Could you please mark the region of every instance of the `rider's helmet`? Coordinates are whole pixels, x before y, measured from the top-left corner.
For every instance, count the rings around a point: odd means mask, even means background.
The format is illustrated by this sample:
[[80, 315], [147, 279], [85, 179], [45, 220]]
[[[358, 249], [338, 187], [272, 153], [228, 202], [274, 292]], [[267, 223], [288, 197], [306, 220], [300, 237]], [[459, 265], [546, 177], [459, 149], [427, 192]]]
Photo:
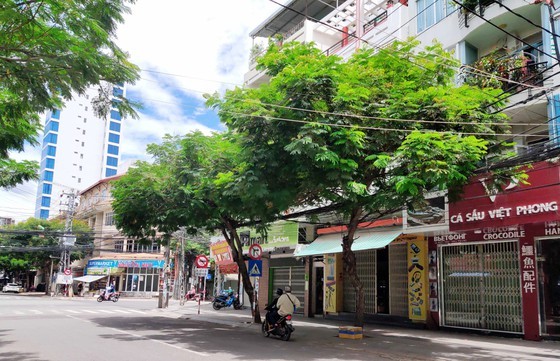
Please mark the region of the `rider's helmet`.
[[279, 296], [283, 294], [283, 290], [280, 288], [279, 287], [276, 291], [276, 294]]
[[290, 293], [291, 291], [291, 286], [285, 286], [284, 288], [284, 292], [286, 293]]

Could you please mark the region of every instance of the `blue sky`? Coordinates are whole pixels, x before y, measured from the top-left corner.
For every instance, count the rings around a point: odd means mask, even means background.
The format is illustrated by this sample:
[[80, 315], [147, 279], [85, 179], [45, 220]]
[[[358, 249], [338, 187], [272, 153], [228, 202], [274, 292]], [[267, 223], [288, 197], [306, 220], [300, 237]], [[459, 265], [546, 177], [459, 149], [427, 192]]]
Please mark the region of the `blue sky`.
[[[131, 60], [142, 69], [141, 80], [128, 89], [128, 96], [143, 103], [144, 107], [140, 112], [140, 120], [125, 120], [122, 130], [122, 160], [133, 159], [148, 159], [145, 151], [147, 143], [159, 143], [165, 134], [183, 134], [196, 130], [208, 133], [224, 129], [214, 112], [205, 108], [203, 94], [217, 92], [222, 93], [227, 89], [242, 85], [244, 73], [248, 70], [248, 59], [252, 42], [249, 32], [280, 7], [268, 0], [219, 0], [198, 2], [179, 0], [166, 0], [164, 7], [160, 1], [139, 1], [131, 7], [131, 14], [125, 16], [125, 23], [119, 27], [117, 43], [130, 54]], [[0, 191], [0, 216], [14, 217], [18, 222], [33, 215], [37, 183], [29, 182], [14, 189]], [[25, 152], [11, 155], [17, 159], [40, 160], [40, 152], [38, 148], [27, 147]]]

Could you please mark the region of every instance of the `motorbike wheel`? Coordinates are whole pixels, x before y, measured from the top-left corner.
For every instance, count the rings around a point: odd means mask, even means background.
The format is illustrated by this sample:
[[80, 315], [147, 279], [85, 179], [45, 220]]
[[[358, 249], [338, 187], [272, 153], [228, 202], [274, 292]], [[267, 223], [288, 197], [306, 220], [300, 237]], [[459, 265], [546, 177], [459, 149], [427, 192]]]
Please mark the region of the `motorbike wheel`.
[[214, 310], [220, 310], [221, 306], [218, 302], [213, 302], [212, 305]]
[[240, 304], [239, 300], [235, 300], [233, 304], [234, 308], [235, 309], [237, 310], [242, 309], [242, 305]]
[[289, 341], [289, 340], [291, 336], [291, 332], [292, 332], [290, 328], [286, 325], [284, 327], [284, 332], [281, 337], [282, 340], [285, 341]]
[[119, 298], [118, 296], [113, 296], [111, 300], [114, 302], [117, 302]]
[[262, 332], [265, 337], [269, 337], [270, 336], [270, 332], [268, 332], [268, 330], [269, 326], [267, 321], [266, 320], [262, 323], [261, 330]]
[[103, 300], [103, 296], [99, 296], [97, 299], [98, 302], [102, 302]]

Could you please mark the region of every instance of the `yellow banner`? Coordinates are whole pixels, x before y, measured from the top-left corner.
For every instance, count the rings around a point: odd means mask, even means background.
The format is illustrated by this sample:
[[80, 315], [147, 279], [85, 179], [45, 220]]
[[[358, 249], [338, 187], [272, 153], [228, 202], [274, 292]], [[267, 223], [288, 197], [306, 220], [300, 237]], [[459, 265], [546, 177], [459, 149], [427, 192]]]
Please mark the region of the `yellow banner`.
[[329, 255], [327, 253], [324, 257], [325, 266], [324, 289], [324, 310], [328, 313], [338, 313], [342, 308], [342, 294], [343, 290], [342, 281], [342, 261], [341, 254], [333, 254]]
[[408, 275], [408, 288], [409, 310], [409, 318], [412, 320], [424, 321], [427, 319], [428, 283], [428, 242], [422, 235], [415, 238], [411, 238], [407, 239], [407, 253]]

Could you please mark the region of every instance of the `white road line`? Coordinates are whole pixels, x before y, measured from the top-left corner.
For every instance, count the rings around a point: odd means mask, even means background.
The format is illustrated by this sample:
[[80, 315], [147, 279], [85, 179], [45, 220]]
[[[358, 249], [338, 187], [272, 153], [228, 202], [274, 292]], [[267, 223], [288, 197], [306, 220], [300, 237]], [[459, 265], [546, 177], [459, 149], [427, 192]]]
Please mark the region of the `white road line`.
[[129, 311], [116, 309], [112, 311], [122, 313], [126, 314], [129, 314]]
[[98, 310], [98, 312], [106, 313], [111, 314], [115, 313], [113, 311], [105, 310]]
[[85, 310], [81, 310], [84, 312], [93, 314], [97, 314], [98, 312], [99, 311]]
[[71, 313], [75, 314], [79, 314], [80, 312], [78, 311], [66, 309], [65, 311]]
[[20, 311], [15, 311], [13, 312], [17, 315], [25, 315], [25, 313]]
[[[153, 339], [148, 337], [118, 329], [109, 327], [105, 327], [108, 329], [115, 330], [113, 331], [125, 334], [142, 339], [150, 341], [157, 343], [177, 349], [187, 352], [195, 354], [199, 356], [207, 357], [211, 354], [200, 352], [194, 351], [180, 346], [168, 343], [164, 341]], [[67, 317], [80, 321], [84, 322], [88, 322], [94, 324], [91, 320], [80, 319], [69, 315]]]
[[146, 312], [135, 310], [128, 310], [129, 312], [133, 312], [141, 314], [146, 314]]
[[63, 312], [57, 309], [53, 309], [49, 311], [51, 311], [51, 312], [59, 314], [63, 313]]

